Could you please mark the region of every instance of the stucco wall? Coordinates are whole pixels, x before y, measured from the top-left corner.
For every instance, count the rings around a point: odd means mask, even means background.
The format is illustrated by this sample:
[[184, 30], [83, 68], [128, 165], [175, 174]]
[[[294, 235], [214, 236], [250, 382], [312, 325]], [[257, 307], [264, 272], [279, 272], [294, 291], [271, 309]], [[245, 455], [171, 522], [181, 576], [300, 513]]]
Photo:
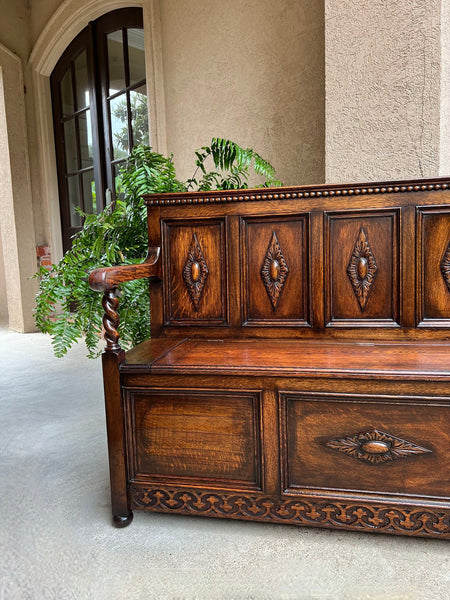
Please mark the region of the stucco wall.
[[6, 282], [4, 264], [3, 253], [3, 249], [1, 235], [1, 230], [0, 232], [0, 327], [8, 327], [9, 322], [7, 297], [6, 290]]
[[28, 201], [34, 205], [34, 226], [40, 244], [45, 240], [45, 229], [41, 217], [39, 187], [39, 165], [32, 157], [36, 157], [36, 144], [34, 114], [34, 91], [28, 61], [32, 46], [31, 33], [31, 6], [29, 0], [4, 1], [1, 6], [0, 44], [22, 60], [22, 68], [23, 86], [17, 99], [20, 104], [25, 103], [27, 135], [25, 140], [28, 146], [28, 153], [32, 158], [29, 171], [33, 182], [33, 196]]
[[[167, 150], [174, 153], [181, 177], [192, 175], [193, 150], [209, 142], [214, 135], [232, 138], [247, 147], [251, 146], [274, 163], [283, 182], [288, 184], [324, 181], [324, 28], [322, 3], [315, 0], [280, 0], [275, 3], [271, 0], [231, 0], [225, 3], [220, 0], [164, 0], [159, 2], [164, 69], [165, 107], [167, 126]], [[31, 3], [31, 37], [33, 44], [63, 0], [41, 0]], [[77, 4], [89, 4], [89, 0], [81, 0]], [[144, 0], [144, 5], [150, 5], [150, 0]]]
[[35, 327], [32, 312], [36, 290], [36, 281], [30, 279], [36, 270], [34, 220], [31, 200], [32, 196], [28, 156], [28, 143], [25, 102], [23, 91], [24, 85], [21, 59], [7, 48], [0, 45], [0, 225], [5, 278], [8, 283], [6, 291], [10, 327], [18, 331], [30, 331]]
[[174, 153], [180, 177], [192, 176], [193, 150], [208, 143], [212, 136], [231, 138], [246, 147], [252, 147], [274, 164], [280, 177], [285, 184], [320, 182], [324, 180], [324, 28], [322, 3], [315, 0], [248, 0], [244, 3], [240, 0], [193, 0], [189, 1], [165, 0], [160, 3], [167, 128], [167, 148]]
[[445, 176], [450, 175], [450, 3], [446, 0], [442, 0], [441, 7], [441, 49], [441, 102], [440, 109], [441, 113], [440, 124], [440, 175]]
[[[30, 3], [31, 19], [30, 36], [32, 47], [44, 28], [55, 12], [64, 0], [32, 0]], [[81, 4], [84, 0], [80, 0]]]
[[372, 0], [325, 0], [326, 38], [326, 175], [327, 181], [388, 179], [438, 175], [439, 169], [440, 70], [440, 0]]
[[36, 281], [28, 279], [36, 270], [35, 247], [35, 234], [36, 224], [34, 220], [33, 196], [31, 192], [29, 162], [29, 136], [33, 128], [31, 115], [33, 109], [32, 88], [27, 67], [27, 62], [31, 47], [30, 34], [30, 17], [29, 2], [25, 0], [2, 3], [0, 34], [0, 99], [1, 106], [0, 141], [1, 166], [0, 199], [1, 240], [0, 259], [0, 322], [18, 331], [29, 331], [34, 329], [34, 321], [32, 311], [36, 289]]
[[28, 56], [31, 42], [29, 32], [30, 13], [29, 8], [29, 2], [26, 0], [16, 0], [12, 1], [6, 1], [1, 3], [0, 43], [25, 61]]

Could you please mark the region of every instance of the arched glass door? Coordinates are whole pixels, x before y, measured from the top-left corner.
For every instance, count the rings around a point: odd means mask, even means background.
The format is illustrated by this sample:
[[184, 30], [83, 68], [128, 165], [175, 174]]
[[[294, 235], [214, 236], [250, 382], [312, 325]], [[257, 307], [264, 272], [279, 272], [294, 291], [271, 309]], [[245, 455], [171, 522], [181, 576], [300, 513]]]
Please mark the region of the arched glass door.
[[78, 207], [86, 213], [98, 213], [115, 197], [117, 176], [121, 165], [136, 144], [149, 142], [147, 97], [146, 88], [144, 39], [141, 9], [122, 9], [108, 14], [89, 24], [73, 41], [59, 60], [51, 76], [51, 82], [61, 219], [64, 251], [70, 248], [71, 238], [82, 226], [82, 217], [77, 211]]

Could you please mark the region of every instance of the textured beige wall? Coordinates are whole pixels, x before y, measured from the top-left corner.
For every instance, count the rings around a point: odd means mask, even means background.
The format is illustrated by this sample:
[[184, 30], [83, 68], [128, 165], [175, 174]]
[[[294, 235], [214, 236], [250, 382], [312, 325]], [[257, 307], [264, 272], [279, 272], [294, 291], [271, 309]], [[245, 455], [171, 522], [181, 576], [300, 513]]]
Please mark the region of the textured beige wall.
[[189, 0], [164, 0], [160, 3], [165, 90], [168, 150], [173, 152], [180, 176], [187, 177], [192, 174], [193, 150], [208, 143], [212, 136], [231, 138], [246, 147], [252, 147], [274, 164], [284, 184], [297, 184], [324, 181], [324, 27], [322, 3], [315, 0], [245, 0]]
[[440, 165], [439, 174], [443, 176], [450, 176], [450, 2], [447, 0], [442, 0], [441, 9], [441, 101], [440, 110], [441, 114], [440, 123]]
[[326, 36], [326, 181], [391, 179], [437, 175], [439, 171], [440, 87], [440, 0], [371, 0], [325, 0]]
[[3, 254], [3, 249], [1, 235], [1, 229], [0, 232], [0, 327], [8, 327], [9, 323], [6, 284], [6, 283]]
[[[30, 8], [31, 16], [30, 14], [31, 25], [30, 30], [31, 46], [33, 46], [44, 28], [55, 12], [63, 2], [65, 0], [30, 0]], [[80, 1], [81, 4], [83, 0]]]
[[30, 48], [29, 21], [29, 4], [28, 0], [4, 0], [0, 2], [1, 21], [0, 30], [0, 43], [9, 49], [23, 60], [27, 59]]
[[[32, 311], [36, 289], [36, 281], [28, 279], [36, 270], [35, 247], [35, 231], [36, 227], [30, 181], [29, 158], [29, 132], [33, 129], [32, 120], [32, 89], [27, 68], [27, 62], [31, 46], [29, 33], [30, 19], [29, 1], [25, 0], [17, 0], [13, 2], [3, 2], [1, 9], [0, 42], [0, 110], [1, 118], [0, 129], [0, 218], [1, 222], [0, 277], [0, 322], [18, 331], [34, 331], [34, 322]], [[23, 92], [27, 86], [28, 96]]]
[[8, 283], [6, 293], [9, 317], [9, 327], [17, 331], [30, 331], [34, 329], [34, 321], [32, 313], [37, 285], [35, 280], [29, 280], [36, 270], [35, 238], [33, 212], [31, 200], [32, 196], [28, 156], [28, 145], [22, 64], [20, 58], [3, 46], [0, 46], [0, 222], [5, 278]]
[[30, 174], [32, 181], [33, 194], [28, 201], [33, 204], [34, 224], [38, 243], [44, 243], [46, 234], [41, 212], [39, 185], [39, 166], [36, 159], [37, 149], [36, 143], [34, 93], [33, 84], [28, 62], [32, 46], [31, 31], [31, 15], [33, 6], [43, 7], [45, 0], [37, 2], [30, 2], [30, 0], [18, 0], [10, 1], [4, 0], [1, 4], [0, 33], [0, 43], [15, 55], [21, 59], [22, 65], [22, 73], [24, 86], [20, 92], [19, 103], [25, 102], [28, 153], [31, 158], [30, 165]]

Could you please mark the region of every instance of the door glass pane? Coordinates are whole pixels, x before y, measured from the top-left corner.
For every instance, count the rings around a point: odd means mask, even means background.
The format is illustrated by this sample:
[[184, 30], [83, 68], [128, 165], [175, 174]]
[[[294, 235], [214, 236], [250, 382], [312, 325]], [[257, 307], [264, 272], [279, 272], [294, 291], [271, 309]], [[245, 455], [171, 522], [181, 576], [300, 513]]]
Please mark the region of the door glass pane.
[[75, 123], [75, 119], [70, 119], [64, 123], [64, 137], [66, 160], [66, 173], [74, 172], [78, 170], [77, 147], [76, 140]]
[[87, 64], [87, 58], [86, 51], [83, 51], [74, 62], [76, 83], [77, 101], [77, 109], [79, 110], [90, 105], [89, 94], [89, 88]]
[[127, 29], [128, 43], [129, 68], [130, 76], [130, 86], [140, 81], [145, 80], [146, 76], [145, 71], [145, 58], [144, 37], [144, 33], [143, 29]]
[[108, 34], [107, 39], [108, 60], [109, 82], [109, 96], [125, 88], [125, 73], [123, 49], [123, 41], [122, 30], [119, 30], [112, 33]]
[[147, 102], [146, 87], [145, 85], [130, 92], [130, 99], [132, 122], [133, 146], [135, 145], [142, 144], [149, 145], [148, 107]]
[[67, 183], [68, 185], [69, 205], [70, 215], [70, 227], [80, 227], [82, 224], [82, 219], [80, 215], [76, 212], [75, 208], [80, 207], [80, 197], [78, 180], [78, 176], [68, 177]]
[[[70, 237], [74, 230], [82, 226], [83, 219], [75, 211], [76, 207], [81, 207], [85, 213], [95, 213], [115, 198], [119, 171], [134, 145], [149, 143], [144, 37], [142, 26], [142, 8], [130, 8], [107, 14], [96, 20], [93, 26], [86, 27], [67, 48], [51, 75], [52, 101], [54, 105], [54, 124], [57, 158], [59, 190], [63, 230], [63, 242], [65, 251], [71, 246]], [[95, 65], [94, 71], [89, 70]]]
[[88, 109], [85, 113], [81, 114], [78, 118], [80, 138], [81, 166], [81, 168], [86, 168], [93, 165], [93, 157], [92, 134], [90, 112]]
[[64, 116], [72, 115], [74, 111], [73, 94], [72, 83], [71, 68], [69, 67], [63, 77], [60, 84], [60, 89], [62, 108], [62, 112]]
[[127, 102], [126, 94], [124, 93], [110, 101], [111, 134], [112, 135], [113, 157], [114, 159], [121, 158], [125, 158], [129, 153], [128, 119]]
[[125, 163], [125, 161], [121, 161], [120, 163], [117, 163], [113, 165], [114, 180], [115, 186], [116, 198], [120, 198], [123, 199], [124, 195], [122, 191], [121, 192], [120, 181], [120, 172]]
[[97, 200], [96, 199], [95, 179], [93, 169], [82, 174], [83, 193], [84, 203], [84, 212], [93, 214], [98, 212]]

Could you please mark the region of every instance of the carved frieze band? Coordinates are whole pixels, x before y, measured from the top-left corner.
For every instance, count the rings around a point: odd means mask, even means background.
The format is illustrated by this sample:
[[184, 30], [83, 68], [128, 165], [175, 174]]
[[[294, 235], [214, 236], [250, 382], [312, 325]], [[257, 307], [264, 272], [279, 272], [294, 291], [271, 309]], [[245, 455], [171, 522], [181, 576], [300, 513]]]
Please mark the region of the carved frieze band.
[[371, 430], [346, 437], [328, 441], [325, 445], [333, 449], [353, 457], [375, 465], [419, 454], [433, 452], [428, 449], [376, 429]]
[[377, 271], [377, 267], [373, 253], [369, 245], [365, 231], [361, 228], [356, 241], [347, 269], [347, 273], [359, 304], [362, 311], [365, 309], [368, 298], [374, 282], [375, 276]]
[[198, 195], [190, 192], [188, 196], [184, 195], [174, 196], [168, 194], [166, 198], [155, 199], [152, 195], [146, 198], [146, 203], [151, 206], [155, 206], [179, 204], [198, 204], [256, 201], [303, 198], [328, 197], [353, 196], [392, 193], [401, 193], [427, 191], [437, 191], [450, 189], [450, 183], [406, 183], [398, 185], [364, 186], [358, 187], [325, 189], [317, 189], [301, 191], [272, 191], [265, 193], [260, 193], [232, 195], [218, 195], [214, 196]]
[[285, 260], [279, 243], [275, 231], [273, 231], [272, 236], [267, 249], [261, 271], [261, 277], [274, 310], [276, 310], [289, 270]]
[[183, 277], [195, 310], [198, 310], [204, 287], [209, 273], [208, 268], [196, 235], [194, 232], [186, 261], [183, 271]]
[[450, 241], [442, 259], [441, 264], [441, 271], [446, 284], [449, 291], [450, 291]]
[[214, 492], [190, 491], [163, 489], [144, 489], [136, 487], [131, 489], [132, 506], [152, 511], [180, 513], [213, 517], [221, 517], [333, 528], [350, 529], [362, 531], [373, 531], [430, 537], [450, 538], [450, 511], [382, 505], [374, 505], [366, 503], [294, 499], [276, 501], [264, 496], [250, 496], [242, 494], [227, 494]]

